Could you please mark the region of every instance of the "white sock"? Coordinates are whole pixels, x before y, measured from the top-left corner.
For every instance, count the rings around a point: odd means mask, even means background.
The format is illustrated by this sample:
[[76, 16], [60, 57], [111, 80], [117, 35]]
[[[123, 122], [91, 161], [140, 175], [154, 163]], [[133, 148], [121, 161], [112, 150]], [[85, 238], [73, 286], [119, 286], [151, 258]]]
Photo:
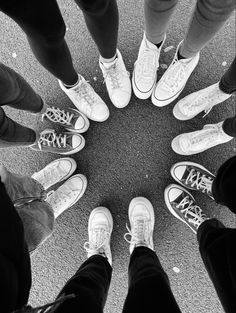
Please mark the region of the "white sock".
[[116, 54], [111, 58], [106, 59], [108, 58], [104, 58], [100, 55], [99, 59], [101, 63], [109, 65], [109, 63], [112, 63], [117, 58], [117, 54]]

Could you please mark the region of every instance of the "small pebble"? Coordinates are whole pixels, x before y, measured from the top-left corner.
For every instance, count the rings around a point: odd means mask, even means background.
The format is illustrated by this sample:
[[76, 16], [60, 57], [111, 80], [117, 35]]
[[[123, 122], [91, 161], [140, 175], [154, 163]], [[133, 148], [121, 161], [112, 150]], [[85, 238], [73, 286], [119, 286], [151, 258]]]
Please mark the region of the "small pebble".
[[17, 57], [17, 55], [14, 51], [14, 53], [12, 53], [12, 57], [15, 58]]
[[225, 60], [222, 64], [222, 66], [226, 66], [227, 64], [227, 62]]
[[93, 80], [96, 81], [97, 81], [97, 77], [93, 77]]
[[165, 53], [170, 51], [175, 47], [173, 46], [169, 46], [165, 48], [164, 51]]
[[148, 178], [148, 174], [147, 175], [146, 173], [145, 178]]
[[169, 67], [165, 64], [161, 64], [160, 67], [163, 69], [167, 69]]
[[181, 270], [177, 267], [173, 267], [173, 271], [176, 273], [179, 273], [180, 271]]

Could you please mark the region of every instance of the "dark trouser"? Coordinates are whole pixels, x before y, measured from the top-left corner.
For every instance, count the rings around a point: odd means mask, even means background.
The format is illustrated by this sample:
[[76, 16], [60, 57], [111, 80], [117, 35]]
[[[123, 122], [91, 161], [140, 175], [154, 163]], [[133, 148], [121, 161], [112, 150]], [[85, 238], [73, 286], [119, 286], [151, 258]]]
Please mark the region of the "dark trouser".
[[[0, 0], [0, 9], [14, 20], [23, 30], [26, 34], [32, 50], [39, 62], [50, 72], [56, 77], [67, 84], [74, 84], [79, 79], [73, 65], [71, 55], [68, 47], [64, 39], [66, 27], [56, 0]], [[118, 12], [117, 5], [115, 0], [76, 0], [75, 2], [79, 5], [83, 12], [87, 26], [92, 36], [98, 47], [100, 54], [106, 58], [110, 58], [114, 56], [116, 51], [118, 28]]]
[[[235, 57], [229, 68], [223, 76], [220, 81], [220, 82], [219, 86], [222, 91], [228, 94], [231, 94], [236, 92], [236, 57]], [[225, 133], [232, 137], [236, 137], [236, 114], [234, 117], [226, 119], [223, 124], [222, 126]]]
[[31, 112], [36, 113], [41, 111], [43, 107], [43, 102], [40, 96], [36, 94], [27, 82], [18, 74], [13, 70], [6, 66], [0, 63], [0, 148], [5, 147], [20, 145], [29, 145], [34, 143], [36, 139], [36, 135], [35, 131], [27, 127], [21, 125], [9, 118], [5, 113], [1, 106], [7, 105], [11, 107], [16, 109], [25, 110]]

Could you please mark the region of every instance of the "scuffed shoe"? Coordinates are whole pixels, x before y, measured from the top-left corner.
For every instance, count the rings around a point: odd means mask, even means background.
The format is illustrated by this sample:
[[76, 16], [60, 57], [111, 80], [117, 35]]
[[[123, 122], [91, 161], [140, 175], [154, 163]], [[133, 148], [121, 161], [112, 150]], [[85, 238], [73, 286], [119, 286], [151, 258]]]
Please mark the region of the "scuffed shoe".
[[126, 69], [121, 53], [117, 49], [117, 57], [113, 62], [104, 64], [100, 60], [99, 64], [102, 71], [107, 90], [111, 101], [115, 107], [119, 108], [123, 108], [128, 105], [131, 97], [131, 84], [129, 74]]
[[167, 207], [173, 216], [180, 220], [191, 228], [192, 231], [196, 234], [198, 228], [204, 221], [208, 219], [206, 215], [202, 213], [201, 207], [197, 206], [194, 198], [189, 192], [182, 187], [174, 184], [172, 184], [165, 188], [164, 194], [165, 202]]
[[109, 115], [109, 110], [107, 106], [98, 94], [94, 90], [89, 83], [85, 80], [83, 76], [78, 75], [79, 81], [77, 85], [71, 88], [66, 88], [59, 79], [59, 84], [61, 88], [70, 99], [79, 111], [86, 115], [90, 119], [97, 122], [102, 122], [108, 119]]
[[81, 174], [78, 174], [71, 177], [56, 190], [54, 191], [49, 192], [48, 196], [46, 200], [52, 208], [54, 213], [55, 218], [56, 218], [66, 210], [73, 206], [83, 195], [87, 187], [87, 180], [85, 176]]
[[157, 71], [159, 67], [159, 59], [161, 50], [166, 38], [166, 35], [163, 40], [160, 48], [150, 42], [146, 39], [145, 32], [139, 50], [138, 57], [135, 63], [132, 78], [132, 83], [134, 94], [140, 99], [148, 99], [151, 95], [155, 86], [157, 78]]
[[40, 171], [36, 172], [32, 175], [32, 178], [36, 180], [42, 185], [45, 190], [56, 184], [65, 180], [71, 176], [74, 172], [76, 169], [77, 165], [75, 160], [71, 158], [67, 157], [68, 158], [62, 158], [55, 160], [50, 163]]
[[227, 142], [233, 139], [233, 137], [229, 136], [223, 131], [222, 126], [223, 122], [216, 124], [209, 124], [204, 126], [202, 130], [181, 134], [173, 139], [171, 144], [172, 148], [177, 154], [184, 155], [191, 155], [199, 153], [204, 151], [210, 148]]
[[68, 155], [74, 154], [82, 150], [85, 145], [85, 139], [79, 134], [68, 132], [64, 132], [57, 134], [55, 130], [51, 129], [46, 129], [39, 134], [39, 138], [37, 140], [34, 144], [29, 146], [32, 150], [55, 153], [55, 154]]
[[88, 231], [89, 241], [84, 244], [84, 247], [87, 252], [88, 258], [94, 255], [101, 255], [107, 259], [112, 267], [112, 256], [110, 247], [110, 243], [111, 235], [113, 228], [113, 220], [112, 216], [110, 212], [107, 208], [103, 207], [96, 207], [91, 213], [89, 218], [88, 227]]
[[52, 106], [48, 106], [46, 110], [42, 115], [42, 120], [47, 119], [52, 122], [60, 125], [64, 126], [66, 130], [73, 132], [79, 133], [83, 133], [87, 131], [89, 127], [89, 121], [86, 116], [77, 110], [72, 108], [68, 109], [61, 109], [57, 107]]
[[[126, 225], [128, 232], [124, 236], [125, 240], [130, 244], [130, 253], [131, 255], [135, 247], [140, 246], [146, 246], [152, 250], [154, 249], [153, 240], [153, 236], [154, 224], [155, 220], [153, 207], [150, 201], [143, 197], [135, 197], [131, 202], [129, 206], [129, 214], [130, 228]], [[129, 235], [131, 238], [129, 241], [127, 238]]]
[[208, 195], [211, 199], [214, 199], [212, 193], [212, 185], [215, 178], [215, 177], [211, 172], [201, 165], [196, 163], [187, 161], [183, 161], [175, 164], [172, 166], [170, 172], [173, 179], [183, 186], [191, 190], [198, 191]]
[[175, 56], [172, 62], [161, 78], [158, 82], [152, 94], [152, 103], [159, 107], [165, 106], [169, 104], [175, 100], [180, 94], [183, 90], [190, 76], [197, 65], [199, 60], [199, 53], [192, 58], [186, 59], [182, 59], [178, 60], [178, 56], [177, 58], [179, 48], [182, 42], [178, 45]]
[[185, 97], [178, 102], [173, 109], [173, 113], [176, 118], [180, 120], [188, 120], [194, 117], [200, 113], [200, 112], [205, 111], [205, 117], [209, 113], [214, 106], [222, 102], [231, 97], [231, 94], [227, 94], [220, 90], [218, 82], [208, 87], [193, 93]]

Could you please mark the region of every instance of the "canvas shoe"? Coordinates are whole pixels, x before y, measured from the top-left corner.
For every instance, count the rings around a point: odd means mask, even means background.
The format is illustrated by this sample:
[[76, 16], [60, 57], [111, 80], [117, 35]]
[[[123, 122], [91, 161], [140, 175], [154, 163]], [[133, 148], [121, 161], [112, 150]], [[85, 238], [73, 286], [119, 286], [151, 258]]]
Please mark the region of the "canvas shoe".
[[110, 247], [110, 243], [111, 235], [113, 228], [113, 220], [112, 216], [110, 212], [107, 208], [103, 207], [97, 207], [91, 212], [88, 223], [88, 232], [89, 240], [83, 245], [87, 253], [88, 258], [94, 255], [101, 255], [107, 259], [112, 267], [112, 256]]
[[159, 59], [161, 50], [167, 36], [163, 40], [161, 45], [159, 48], [146, 39], [145, 32], [139, 50], [138, 57], [135, 63], [132, 78], [132, 83], [134, 94], [140, 99], [148, 99], [151, 95], [155, 86], [157, 78], [157, 71], [159, 67]]
[[171, 214], [181, 221], [189, 226], [196, 235], [197, 230], [201, 223], [208, 219], [206, 215], [202, 213], [201, 207], [197, 206], [194, 198], [188, 191], [179, 185], [172, 184], [165, 188], [164, 195], [165, 203]]
[[183, 186], [191, 190], [198, 191], [208, 195], [211, 199], [214, 199], [212, 193], [212, 185], [215, 178], [215, 175], [214, 175], [204, 167], [201, 165], [196, 163], [185, 161], [174, 164], [173, 167], [172, 165], [170, 172], [173, 179]]
[[99, 65], [102, 71], [107, 90], [111, 101], [115, 107], [119, 108], [123, 108], [128, 105], [131, 97], [131, 84], [129, 74], [126, 69], [121, 53], [117, 49], [117, 58], [113, 62], [104, 64], [100, 60]]
[[222, 126], [223, 121], [217, 124], [208, 124], [204, 126], [202, 130], [194, 131], [195, 132], [184, 133], [179, 135], [173, 139], [171, 144], [172, 148], [177, 154], [184, 155], [191, 155], [199, 153], [204, 151], [210, 148], [227, 142], [233, 139], [233, 137], [229, 136], [223, 131]]
[[78, 174], [71, 177], [65, 182], [56, 190], [54, 191], [50, 191], [46, 200], [52, 208], [54, 213], [55, 218], [56, 218], [66, 210], [73, 206], [83, 195], [87, 187], [87, 180], [85, 176], [81, 174]]
[[227, 94], [220, 90], [219, 83], [215, 84], [191, 94], [178, 101], [173, 110], [173, 113], [176, 118], [180, 120], [188, 120], [194, 117], [201, 112], [205, 111], [204, 117], [209, 113], [214, 106], [222, 102], [231, 97], [231, 94]]
[[191, 74], [197, 65], [199, 60], [199, 53], [195, 56], [193, 58], [183, 59], [178, 60], [178, 56], [177, 58], [179, 48], [182, 42], [181, 41], [177, 48], [175, 56], [172, 62], [161, 78], [158, 82], [152, 94], [152, 103], [159, 107], [165, 106], [171, 103], [177, 98], [184, 88]]
[[[131, 255], [135, 247], [140, 246], [145, 246], [153, 250], [154, 248], [153, 241], [154, 221], [155, 223], [154, 211], [153, 207], [150, 201], [143, 197], [136, 197], [130, 202], [129, 209], [129, 214], [130, 228], [126, 225], [128, 232], [124, 236], [125, 240], [130, 244], [130, 253]], [[131, 238], [130, 240], [128, 239], [129, 235]]]
[[79, 134], [68, 132], [56, 133], [55, 130], [51, 129], [46, 129], [40, 133], [38, 138], [34, 144], [29, 146], [32, 149], [38, 151], [56, 153], [54, 154], [69, 155], [74, 154], [82, 150], [85, 145], [85, 139]]
[[46, 110], [42, 115], [42, 120], [47, 119], [50, 121], [60, 125], [64, 126], [66, 130], [73, 132], [79, 133], [83, 133], [87, 131], [89, 127], [89, 121], [86, 116], [77, 110], [72, 108], [68, 109], [61, 109], [57, 107], [52, 106], [48, 106]]
[[89, 83], [85, 80], [83, 76], [78, 75], [79, 79], [79, 83], [75, 86], [71, 88], [66, 88], [59, 79], [59, 84], [61, 88], [70, 99], [79, 111], [86, 115], [90, 119], [97, 122], [102, 122], [108, 119], [109, 115], [109, 110], [107, 106], [97, 93], [94, 90]]
[[40, 171], [36, 172], [32, 175], [32, 178], [39, 182], [43, 187], [45, 190], [56, 184], [65, 180], [71, 176], [73, 174], [77, 167], [77, 165], [74, 159], [67, 157], [66, 158], [62, 158], [55, 160], [50, 163]]

